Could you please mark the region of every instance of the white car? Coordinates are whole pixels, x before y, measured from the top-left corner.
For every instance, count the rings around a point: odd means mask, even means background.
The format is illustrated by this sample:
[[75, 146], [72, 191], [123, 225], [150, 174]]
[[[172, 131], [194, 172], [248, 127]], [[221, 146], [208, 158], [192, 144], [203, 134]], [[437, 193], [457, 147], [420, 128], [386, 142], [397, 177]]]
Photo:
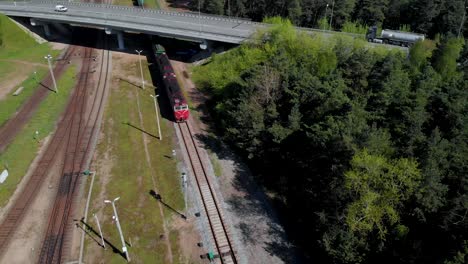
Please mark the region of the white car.
[[69, 9], [68, 8], [62, 5], [56, 5], [54, 10], [58, 12], [65, 12]]

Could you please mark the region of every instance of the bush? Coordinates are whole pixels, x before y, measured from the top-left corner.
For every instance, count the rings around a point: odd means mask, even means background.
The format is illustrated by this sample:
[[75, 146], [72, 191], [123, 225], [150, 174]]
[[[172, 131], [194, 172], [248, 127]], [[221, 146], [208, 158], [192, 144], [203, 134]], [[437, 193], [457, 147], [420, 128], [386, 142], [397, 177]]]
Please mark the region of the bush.
[[343, 24], [341, 31], [349, 33], [359, 34], [363, 34], [365, 35], [367, 33], [367, 29], [368, 27], [357, 22], [353, 22], [347, 21]]

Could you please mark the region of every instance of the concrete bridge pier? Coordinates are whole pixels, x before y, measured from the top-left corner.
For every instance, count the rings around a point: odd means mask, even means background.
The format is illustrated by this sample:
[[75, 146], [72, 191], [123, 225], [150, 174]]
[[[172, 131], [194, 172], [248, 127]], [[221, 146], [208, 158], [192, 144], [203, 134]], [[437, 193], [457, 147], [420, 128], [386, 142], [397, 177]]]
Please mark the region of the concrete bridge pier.
[[118, 47], [119, 50], [124, 50], [125, 48], [124, 40], [123, 36], [123, 32], [121, 31], [116, 30], [108, 28], [105, 29], [106, 34], [111, 35], [111, 34], [115, 34], [117, 35]]
[[117, 32], [118, 47], [120, 50], [124, 50], [125, 48], [123, 36], [123, 32]]
[[43, 21], [39, 21], [31, 18], [30, 20], [30, 24], [33, 26], [42, 26], [44, 30], [45, 35], [48, 39], [49, 38], [52, 36], [50, 28], [48, 23], [47, 23]]
[[48, 24], [43, 24], [43, 26], [44, 32], [46, 37], [49, 38], [51, 37], [51, 33], [50, 28]]

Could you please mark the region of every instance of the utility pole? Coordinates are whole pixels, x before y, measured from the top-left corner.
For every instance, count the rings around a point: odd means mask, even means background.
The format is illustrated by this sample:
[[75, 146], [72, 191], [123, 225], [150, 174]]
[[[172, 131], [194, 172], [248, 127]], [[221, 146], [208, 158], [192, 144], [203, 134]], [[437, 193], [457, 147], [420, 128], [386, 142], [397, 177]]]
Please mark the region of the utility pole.
[[335, 1], [333, 0], [332, 5], [331, 14], [330, 19], [329, 30], [332, 30], [332, 26], [333, 14]]
[[117, 227], [120, 235], [122, 246], [122, 250], [125, 254], [128, 263], [129, 261], [130, 263], [130, 259], [128, 251], [126, 246], [119, 220], [117, 212], [115, 205], [115, 202], [119, 200], [120, 198], [119, 196], [112, 201], [108, 200], [104, 200], [104, 203], [111, 203], [113, 208], [114, 214], [114, 218], [116, 222]]
[[466, 15], [466, 10], [467, 12], [468, 7], [465, 7], [464, 13], [462, 18], [460, 26], [458, 32], [458, 36], [456, 37], [460, 38], [461, 33], [464, 23]]
[[158, 132], [159, 140], [162, 140], [161, 128], [160, 127], [159, 115], [157, 101], [157, 97], [159, 97], [159, 95], [153, 96], [154, 95], [150, 95], [153, 99], [154, 100], [154, 104], [156, 115], [157, 124], [158, 128]]
[[231, 17], [230, 3], [230, 0], [228, 0], [228, 16]]
[[101, 238], [103, 247], [105, 248], [103, 249], [106, 249], [104, 240], [101, 228], [99, 221], [99, 220], [96, 214], [93, 214], [94, 217], [97, 223], [98, 229], [100, 233]]
[[139, 57], [139, 63], [141, 75], [142, 83], [142, 89], [145, 89], [145, 83], [142, 69], [141, 56], [141, 52], [144, 50], [134, 50], [138, 53]]
[[50, 73], [52, 78], [56, 94], [57, 93], [58, 93], [57, 85], [56, 82], [53, 71], [51, 63], [52, 56], [49, 54], [43, 58], [47, 59]]

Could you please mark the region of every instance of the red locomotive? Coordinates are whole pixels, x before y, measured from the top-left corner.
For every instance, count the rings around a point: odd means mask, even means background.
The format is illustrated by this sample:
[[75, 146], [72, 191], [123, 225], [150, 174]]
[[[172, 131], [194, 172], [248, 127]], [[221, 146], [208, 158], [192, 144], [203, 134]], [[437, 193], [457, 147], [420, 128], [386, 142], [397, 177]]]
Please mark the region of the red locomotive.
[[175, 122], [185, 122], [189, 117], [189, 110], [188, 105], [183, 95], [177, 80], [176, 76], [164, 49], [161, 45], [157, 44], [153, 46], [157, 63], [160, 71], [169, 101], [174, 112]]

